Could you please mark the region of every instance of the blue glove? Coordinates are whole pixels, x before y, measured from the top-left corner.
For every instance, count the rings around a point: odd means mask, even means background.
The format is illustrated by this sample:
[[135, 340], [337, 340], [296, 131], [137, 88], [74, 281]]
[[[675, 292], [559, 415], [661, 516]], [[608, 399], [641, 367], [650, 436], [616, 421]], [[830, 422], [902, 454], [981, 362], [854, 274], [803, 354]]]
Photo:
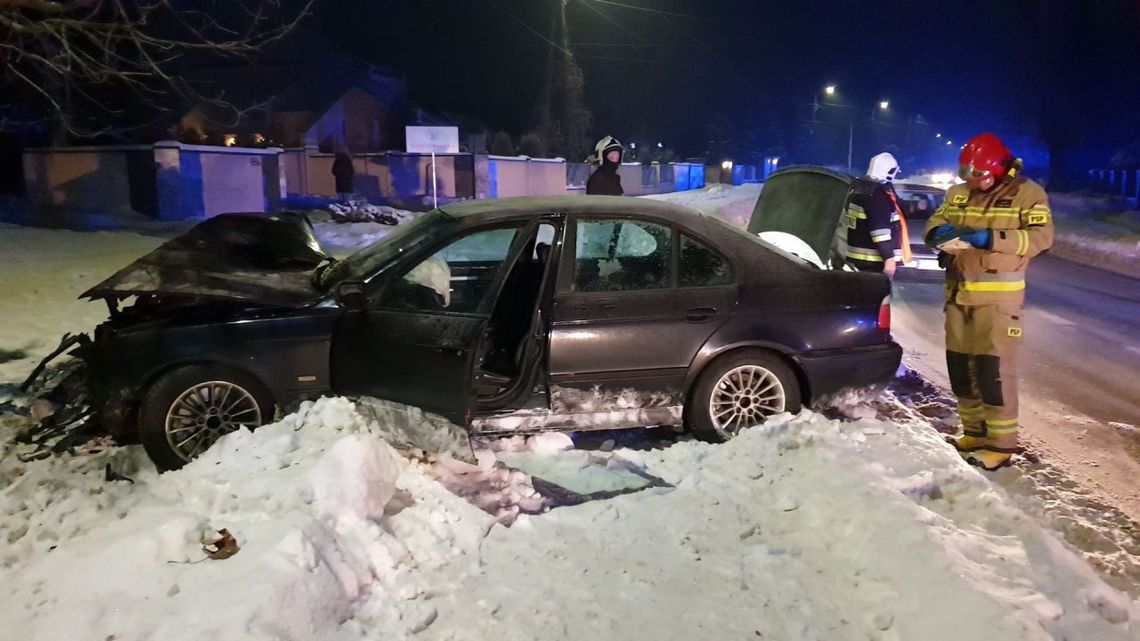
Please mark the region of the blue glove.
[[934, 228], [927, 234], [926, 241], [929, 246], [936, 247], [953, 238], [960, 231], [954, 225], [944, 224]]
[[988, 229], [982, 229], [969, 232], [960, 236], [961, 240], [970, 244], [979, 249], [990, 249], [992, 246], [993, 238], [992, 231]]

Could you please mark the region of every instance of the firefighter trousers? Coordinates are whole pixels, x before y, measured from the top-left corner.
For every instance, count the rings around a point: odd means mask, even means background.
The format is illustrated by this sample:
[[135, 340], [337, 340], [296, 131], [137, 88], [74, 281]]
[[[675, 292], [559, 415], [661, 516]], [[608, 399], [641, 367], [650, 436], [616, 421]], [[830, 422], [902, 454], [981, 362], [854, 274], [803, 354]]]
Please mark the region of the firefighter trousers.
[[1018, 447], [1017, 355], [1022, 339], [1022, 306], [1015, 304], [998, 304], [965, 306], [949, 301], [946, 306], [946, 348], [947, 366], [952, 389], [957, 398], [959, 415], [965, 435], [984, 440], [985, 450], [1014, 453]]

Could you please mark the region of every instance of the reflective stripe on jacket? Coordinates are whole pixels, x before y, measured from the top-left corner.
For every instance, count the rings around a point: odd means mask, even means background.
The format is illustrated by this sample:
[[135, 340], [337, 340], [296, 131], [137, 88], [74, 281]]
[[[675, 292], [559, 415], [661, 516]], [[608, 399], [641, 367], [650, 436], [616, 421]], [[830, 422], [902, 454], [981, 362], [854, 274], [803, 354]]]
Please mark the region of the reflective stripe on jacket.
[[952, 186], [947, 192], [945, 201], [927, 223], [924, 234], [928, 236], [934, 227], [947, 224], [966, 229], [990, 229], [993, 233], [992, 249], [969, 249], [958, 252], [946, 274], [947, 299], [962, 305], [974, 305], [1024, 302], [1025, 271], [1030, 259], [1052, 247], [1054, 233], [1053, 222], [1046, 193], [1040, 185], [1023, 177], [1004, 180], [988, 193], [973, 190], [966, 184]]
[[871, 262], [883, 262], [888, 259], [901, 259], [900, 238], [900, 217], [885, 185], [861, 177], [853, 182], [848, 196], [844, 221], [847, 228], [847, 259]]

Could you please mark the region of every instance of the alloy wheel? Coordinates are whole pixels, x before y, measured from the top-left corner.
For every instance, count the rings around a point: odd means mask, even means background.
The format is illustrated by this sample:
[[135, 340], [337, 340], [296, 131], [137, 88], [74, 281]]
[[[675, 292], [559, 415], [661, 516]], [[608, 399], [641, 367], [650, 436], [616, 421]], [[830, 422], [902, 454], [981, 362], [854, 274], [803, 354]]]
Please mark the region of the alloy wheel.
[[175, 399], [168, 410], [165, 422], [165, 432], [168, 443], [178, 456], [189, 461], [207, 449], [222, 436], [242, 428], [254, 429], [261, 425], [261, 409], [251, 392], [235, 384], [224, 381], [207, 381], [189, 388]]
[[744, 365], [732, 369], [723, 374], [714, 387], [709, 403], [710, 416], [714, 427], [723, 434], [733, 435], [746, 428], [758, 425], [770, 416], [783, 412], [786, 406], [786, 393], [778, 377], [767, 368], [755, 365]]

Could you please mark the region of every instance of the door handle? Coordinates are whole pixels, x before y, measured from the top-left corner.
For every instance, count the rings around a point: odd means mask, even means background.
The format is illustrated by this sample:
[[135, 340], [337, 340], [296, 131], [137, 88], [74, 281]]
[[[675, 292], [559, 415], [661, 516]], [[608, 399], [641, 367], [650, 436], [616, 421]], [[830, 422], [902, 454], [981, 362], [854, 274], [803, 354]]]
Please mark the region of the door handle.
[[699, 307], [686, 310], [685, 317], [688, 322], [703, 322], [715, 317], [718, 309], [711, 307]]
[[438, 344], [438, 347], [443, 350], [462, 352], [464, 348], [464, 344], [462, 341], [455, 339], [441, 339]]

